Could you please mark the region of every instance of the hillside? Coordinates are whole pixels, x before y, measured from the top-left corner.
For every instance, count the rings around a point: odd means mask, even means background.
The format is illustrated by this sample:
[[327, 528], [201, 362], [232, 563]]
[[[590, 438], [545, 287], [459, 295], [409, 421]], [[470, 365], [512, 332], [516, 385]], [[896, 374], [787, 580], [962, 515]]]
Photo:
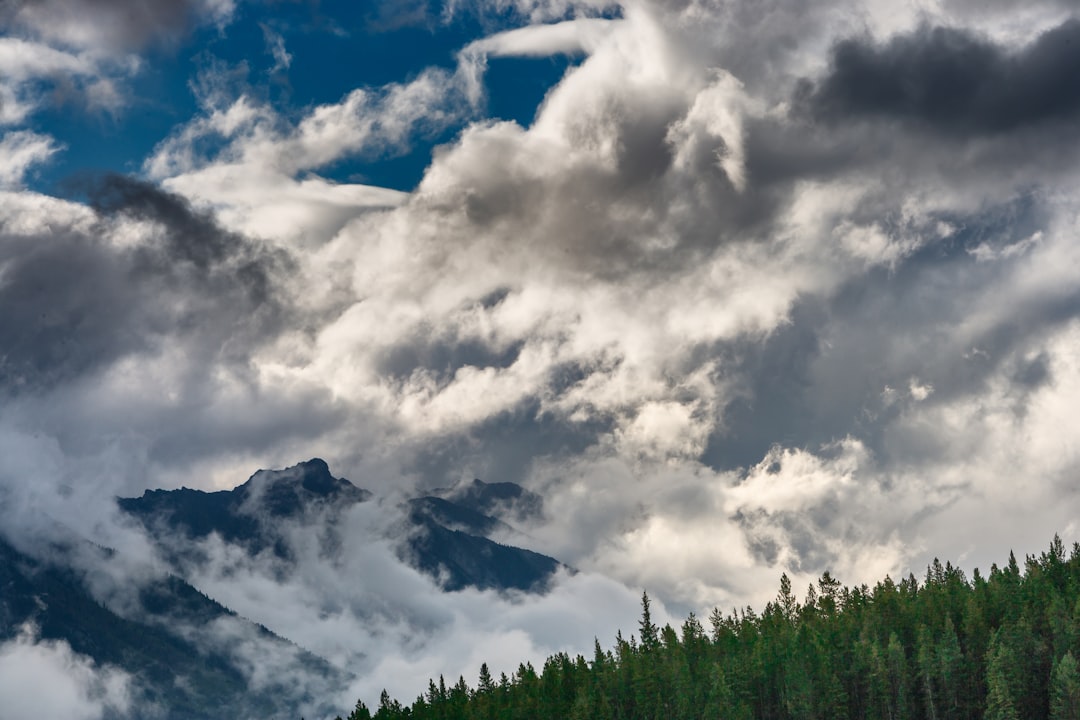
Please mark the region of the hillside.
[[[343, 681], [344, 675], [319, 659], [232, 612], [173, 575], [146, 582], [134, 591], [134, 601], [120, 611], [103, 604], [89, 592], [85, 578], [69, 567], [32, 558], [0, 539], [0, 641], [12, 638], [29, 623], [43, 639], [67, 642], [75, 652], [90, 658], [99, 666], [108, 665], [128, 672], [134, 680], [134, 710], [164, 720], [213, 720], [227, 716], [291, 717], [305, 709], [319, 708], [321, 700], [318, 696]], [[253, 687], [245, 670], [245, 659], [233, 651], [241, 643], [265, 655], [287, 659], [288, 672], [307, 679], [300, 691], [291, 678], [284, 677], [260, 687]], [[214, 635], [218, 632], [230, 635], [234, 640], [225, 643]], [[102, 551], [102, 562], [109, 562], [109, 552]]]

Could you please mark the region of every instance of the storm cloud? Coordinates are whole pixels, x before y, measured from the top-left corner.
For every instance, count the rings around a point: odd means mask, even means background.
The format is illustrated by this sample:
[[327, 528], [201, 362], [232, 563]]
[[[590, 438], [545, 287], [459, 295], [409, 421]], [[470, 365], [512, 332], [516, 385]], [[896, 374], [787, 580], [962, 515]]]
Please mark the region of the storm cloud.
[[[210, 352], [220, 352], [225, 338], [245, 336], [254, 341], [283, 311], [277, 287], [289, 260], [216, 225], [208, 216], [194, 212], [186, 201], [142, 182], [116, 175], [92, 181], [88, 189], [97, 218], [62, 229], [53, 223], [46, 234], [22, 231], [8, 222], [3, 228], [2, 260], [5, 280], [0, 287], [0, 300], [6, 309], [0, 321], [0, 343], [5, 348], [0, 373], [6, 393], [47, 389], [113, 363], [130, 354], [151, 351], [164, 335], [183, 327]], [[148, 231], [143, 237], [118, 238], [120, 224], [138, 224]]]
[[1075, 81], [1075, 69], [1080, 62], [1080, 21], [1072, 19], [1045, 31], [1027, 45], [1014, 50], [962, 28], [925, 25], [880, 44], [864, 39], [847, 39], [838, 43], [831, 52], [829, 72], [812, 90], [803, 86], [815, 113], [836, 122], [858, 117], [891, 118], [923, 125], [932, 130], [961, 137], [1009, 132], [1040, 123], [1069, 121], [1080, 109], [1080, 89]]

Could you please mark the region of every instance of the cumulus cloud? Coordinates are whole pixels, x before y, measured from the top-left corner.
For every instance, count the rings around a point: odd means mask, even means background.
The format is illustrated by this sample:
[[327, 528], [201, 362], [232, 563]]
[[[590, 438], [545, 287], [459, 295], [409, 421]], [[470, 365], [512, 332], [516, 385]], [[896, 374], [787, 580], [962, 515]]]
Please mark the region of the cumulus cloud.
[[0, 125], [7, 126], [20, 124], [47, 104], [63, 102], [68, 99], [79, 98], [86, 107], [93, 110], [114, 111], [121, 100], [113, 90], [113, 76], [130, 73], [134, 68], [130, 61], [102, 59], [88, 52], [54, 47], [36, 40], [14, 37], [0, 37]]

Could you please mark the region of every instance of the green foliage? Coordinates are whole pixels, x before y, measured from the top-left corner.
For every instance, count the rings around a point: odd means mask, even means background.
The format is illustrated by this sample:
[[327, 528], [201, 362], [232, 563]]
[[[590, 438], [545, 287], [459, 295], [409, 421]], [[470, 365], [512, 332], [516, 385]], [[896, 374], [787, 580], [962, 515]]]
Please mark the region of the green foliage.
[[994, 565], [986, 578], [976, 571], [970, 582], [959, 568], [933, 561], [922, 585], [912, 575], [898, 583], [887, 577], [874, 587], [845, 588], [827, 572], [799, 604], [785, 575], [777, 596], [758, 616], [751, 607], [727, 615], [714, 609], [708, 617], [708, 633], [693, 613], [678, 629], [653, 623], [648, 595], [643, 595], [637, 638], [618, 635], [611, 651], [595, 641], [591, 660], [562, 653], [550, 657], [539, 672], [528, 663], [496, 684], [484, 664], [474, 691], [461, 679], [449, 690], [442, 678], [409, 708], [383, 696], [375, 719], [389, 720], [910, 720], [1080, 720], [1080, 578], [1080, 545], [1068, 556], [1056, 536], [1048, 553], [1026, 558], [1023, 569], [1011, 553], [1003, 570]]

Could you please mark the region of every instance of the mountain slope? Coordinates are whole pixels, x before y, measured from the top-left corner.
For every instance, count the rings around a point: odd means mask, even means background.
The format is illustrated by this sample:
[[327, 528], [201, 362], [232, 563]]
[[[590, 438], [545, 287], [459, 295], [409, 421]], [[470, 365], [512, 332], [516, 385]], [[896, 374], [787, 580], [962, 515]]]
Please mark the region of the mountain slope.
[[541, 517], [543, 510], [543, 502], [540, 496], [514, 483], [509, 482], [487, 483], [475, 478], [471, 483], [462, 484], [452, 488], [445, 488], [434, 491], [434, 495], [448, 500], [460, 506], [481, 514], [505, 517], [517, 520], [525, 520]]
[[[88, 656], [99, 665], [110, 665], [126, 671], [134, 678], [134, 701], [136, 716], [178, 720], [212, 720], [223, 717], [291, 717], [318, 704], [315, 699], [343, 680], [342, 674], [318, 658], [238, 616], [173, 575], [148, 582], [135, 591], [135, 601], [122, 615], [97, 601], [88, 590], [82, 576], [68, 567], [35, 559], [0, 539], [0, 640], [12, 639], [27, 623], [34, 625], [42, 639], [66, 641], [76, 653]], [[313, 679], [306, 689], [297, 694], [292, 683], [251, 687], [242, 660], [211, 635], [225, 626], [265, 653], [292, 659], [294, 671]], [[101, 560], [108, 563], [110, 553], [101, 550]]]

